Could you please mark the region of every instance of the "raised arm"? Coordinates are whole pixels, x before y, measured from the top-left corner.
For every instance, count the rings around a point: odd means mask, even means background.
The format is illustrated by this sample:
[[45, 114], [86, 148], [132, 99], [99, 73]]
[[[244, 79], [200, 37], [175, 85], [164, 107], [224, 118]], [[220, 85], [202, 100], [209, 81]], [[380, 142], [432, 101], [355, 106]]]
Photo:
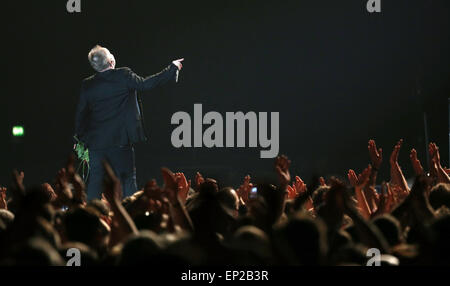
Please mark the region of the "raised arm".
[[436, 166], [437, 170], [437, 178], [439, 183], [450, 183], [450, 177], [444, 169], [441, 164], [440, 159], [439, 149], [437, 145], [434, 143], [430, 143], [429, 146], [429, 150], [431, 157], [432, 164]]
[[395, 146], [390, 158], [391, 172], [391, 184], [401, 187], [405, 191], [409, 192], [409, 188], [398, 161], [398, 156], [404, 139], [400, 139]]
[[130, 69], [126, 69], [127, 84], [128, 88], [140, 91], [150, 90], [156, 87], [166, 83], [175, 78], [176, 72], [182, 68], [181, 62], [185, 59], [180, 59], [174, 61], [167, 67], [158, 73], [149, 76], [144, 78], [140, 76], [135, 73]]
[[121, 185], [119, 180], [114, 173], [111, 167], [107, 162], [102, 162], [105, 170], [104, 191], [104, 196], [108, 202], [114, 214], [113, 216], [111, 228], [112, 234], [111, 232], [112, 239], [111, 237], [110, 245], [112, 246], [119, 242], [124, 241], [126, 237], [132, 234], [137, 234], [138, 230], [130, 216], [122, 205], [120, 198], [122, 191]]
[[369, 154], [372, 164], [371, 163], [372, 169], [369, 181], [369, 185], [371, 186], [375, 186], [376, 184], [376, 178], [380, 167], [382, 162], [382, 148], [377, 148], [376, 144], [374, 140], [369, 140], [368, 144], [368, 148]]
[[372, 212], [367, 201], [363, 190], [366, 184], [368, 184], [372, 168], [370, 164], [358, 177], [354, 171], [354, 170], [350, 169], [348, 173], [348, 178], [351, 184], [355, 189], [355, 193], [358, 206], [362, 216], [366, 219], [370, 219]]

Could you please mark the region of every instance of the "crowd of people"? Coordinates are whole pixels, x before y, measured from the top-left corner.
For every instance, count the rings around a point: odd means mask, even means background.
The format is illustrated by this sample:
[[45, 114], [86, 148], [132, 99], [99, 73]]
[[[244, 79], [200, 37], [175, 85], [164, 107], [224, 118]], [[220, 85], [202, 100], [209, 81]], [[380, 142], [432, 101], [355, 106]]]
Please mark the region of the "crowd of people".
[[[376, 263], [391, 266], [414, 265], [447, 265], [450, 254], [450, 170], [441, 165], [439, 150], [435, 143], [429, 143], [430, 170], [425, 171], [413, 148], [410, 152], [410, 161], [416, 177], [410, 188], [398, 162], [402, 139], [396, 144], [389, 158], [383, 157], [382, 149], [377, 147], [373, 139], [368, 142], [369, 164], [360, 174], [350, 169], [346, 178], [332, 177], [319, 177], [307, 185], [301, 178], [290, 174], [290, 161], [284, 154], [275, 159], [274, 170], [279, 178], [277, 182], [254, 183], [249, 175], [244, 177], [242, 185], [236, 188], [198, 173], [190, 180], [183, 173], [161, 168], [163, 184], [159, 186], [155, 179], [149, 180], [142, 189], [128, 197], [123, 197], [121, 184], [108, 162], [104, 162], [105, 176], [102, 198], [87, 201], [85, 185], [75, 168], [75, 158], [71, 155], [65, 167], [58, 171], [54, 180], [44, 184], [25, 187], [24, 173], [14, 170], [10, 187], [0, 187], [0, 265], [66, 265], [70, 258], [67, 250], [75, 248], [81, 253], [81, 266], [197, 265], [275, 266], [280, 265], [366, 265], [373, 262], [373, 253], [379, 252]], [[390, 164], [390, 179], [383, 181], [377, 177], [378, 169]]]

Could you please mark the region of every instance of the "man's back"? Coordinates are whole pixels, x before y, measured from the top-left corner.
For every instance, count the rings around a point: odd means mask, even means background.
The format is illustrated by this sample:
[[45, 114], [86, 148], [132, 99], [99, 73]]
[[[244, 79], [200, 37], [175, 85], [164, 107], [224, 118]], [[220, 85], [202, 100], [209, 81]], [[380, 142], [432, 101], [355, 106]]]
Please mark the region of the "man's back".
[[142, 118], [142, 113], [137, 97], [136, 90], [149, 90], [165, 82], [174, 77], [177, 68], [172, 64], [161, 72], [152, 76], [145, 78], [140, 77], [127, 68], [110, 69], [96, 74], [84, 80], [81, 89], [80, 100], [77, 111], [75, 128], [80, 140], [84, 141], [90, 149], [99, 149], [126, 145], [137, 142], [146, 140]]

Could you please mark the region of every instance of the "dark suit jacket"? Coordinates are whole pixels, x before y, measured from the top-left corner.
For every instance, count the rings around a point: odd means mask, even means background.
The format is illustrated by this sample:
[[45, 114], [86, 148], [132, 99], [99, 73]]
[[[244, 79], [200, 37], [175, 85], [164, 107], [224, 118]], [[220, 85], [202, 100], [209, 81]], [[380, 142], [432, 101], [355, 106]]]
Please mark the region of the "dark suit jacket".
[[130, 68], [124, 68], [112, 69], [98, 73], [90, 77], [83, 80], [81, 87], [81, 92], [79, 101], [76, 112], [75, 125], [75, 133], [82, 142], [90, 149], [101, 149], [116, 146], [121, 146], [147, 140], [144, 124], [141, 101], [136, 91], [150, 90], [175, 78], [177, 68], [173, 63], [159, 73], [143, 78], [134, 73]]

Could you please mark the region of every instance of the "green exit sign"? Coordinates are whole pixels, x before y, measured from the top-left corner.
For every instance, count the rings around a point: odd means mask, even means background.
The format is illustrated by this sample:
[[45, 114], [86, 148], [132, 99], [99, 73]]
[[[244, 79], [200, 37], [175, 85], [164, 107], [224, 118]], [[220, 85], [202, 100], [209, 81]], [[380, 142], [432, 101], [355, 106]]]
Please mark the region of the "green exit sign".
[[12, 130], [12, 134], [13, 136], [18, 137], [24, 136], [24, 127], [22, 126], [13, 126]]

